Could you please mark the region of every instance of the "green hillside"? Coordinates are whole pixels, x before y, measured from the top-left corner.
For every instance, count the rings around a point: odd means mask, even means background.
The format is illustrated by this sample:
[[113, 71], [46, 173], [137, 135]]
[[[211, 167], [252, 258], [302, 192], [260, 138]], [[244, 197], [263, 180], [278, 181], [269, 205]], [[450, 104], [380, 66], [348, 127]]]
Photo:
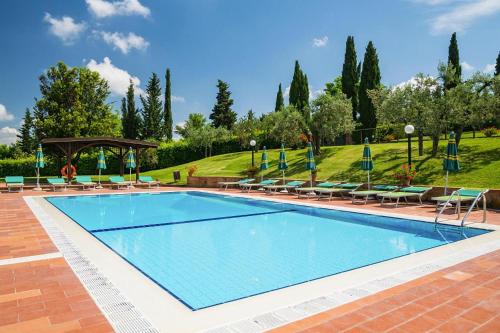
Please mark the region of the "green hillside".
[[[450, 186], [459, 186], [500, 188], [500, 138], [482, 138], [462, 138], [459, 149], [460, 161], [462, 170], [456, 174], [450, 174]], [[246, 176], [245, 170], [251, 164], [251, 151], [220, 155], [168, 168], [151, 171], [145, 173], [168, 183], [173, 183], [172, 171], [177, 170], [181, 171], [181, 183], [186, 183], [186, 166], [195, 165], [199, 168], [195, 175], [200, 176]], [[323, 147], [321, 156], [315, 158], [318, 165], [318, 179], [354, 181], [366, 181], [366, 172], [359, 170], [363, 147], [362, 145], [345, 146]], [[372, 180], [376, 182], [394, 183], [393, 175], [394, 171], [407, 161], [407, 142], [375, 144], [371, 145], [375, 168], [372, 173]], [[440, 154], [435, 158], [430, 158], [431, 146], [431, 141], [425, 141], [425, 147], [424, 156], [418, 158], [417, 149], [417, 143], [413, 141], [413, 165], [419, 170], [414, 184], [422, 184], [445, 185], [442, 168], [442, 157], [447, 141], [442, 139], [439, 150]], [[290, 150], [286, 151], [289, 167], [287, 177], [299, 179], [307, 179], [310, 175], [305, 169], [305, 149]], [[281, 173], [277, 170], [278, 150], [268, 150], [270, 169], [264, 173], [264, 177], [279, 177]], [[260, 153], [256, 153], [256, 166], [260, 161]]]

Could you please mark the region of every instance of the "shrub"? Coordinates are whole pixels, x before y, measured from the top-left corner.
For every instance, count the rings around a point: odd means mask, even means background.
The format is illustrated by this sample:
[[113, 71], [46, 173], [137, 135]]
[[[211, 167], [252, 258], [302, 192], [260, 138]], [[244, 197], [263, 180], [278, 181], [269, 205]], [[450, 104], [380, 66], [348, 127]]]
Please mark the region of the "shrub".
[[396, 135], [392, 134], [388, 134], [386, 135], [382, 138], [383, 143], [384, 142], [391, 142], [395, 140], [396, 140]]
[[198, 169], [197, 165], [191, 165], [187, 167], [186, 167], [188, 175], [189, 177], [190, 175], [190, 177], [194, 175], [194, 174]]
[[491, 137], [496, 135], [497, 133], [497, 128], [493, 126], [486, 128], [482, 130], [482, 131], [486, 138], [487, 137]]

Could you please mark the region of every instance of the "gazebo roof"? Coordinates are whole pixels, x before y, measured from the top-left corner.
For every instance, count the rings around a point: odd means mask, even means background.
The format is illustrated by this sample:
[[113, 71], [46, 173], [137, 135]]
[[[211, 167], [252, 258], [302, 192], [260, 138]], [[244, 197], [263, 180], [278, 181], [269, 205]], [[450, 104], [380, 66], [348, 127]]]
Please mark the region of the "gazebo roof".
[[157, 148], [158, 144], [150, 142], [139, 140], [129, 139], [110, 137], [86, 137], [82, 138], [50, 138], [42, 139], [41, 142], [43, 144], [66, 145], [68, 144], [80, 148], [92, 146], [100, 146], [98, 145], [107, 146], [125, 148], [129, 147], [142, 149], [143, 148]]

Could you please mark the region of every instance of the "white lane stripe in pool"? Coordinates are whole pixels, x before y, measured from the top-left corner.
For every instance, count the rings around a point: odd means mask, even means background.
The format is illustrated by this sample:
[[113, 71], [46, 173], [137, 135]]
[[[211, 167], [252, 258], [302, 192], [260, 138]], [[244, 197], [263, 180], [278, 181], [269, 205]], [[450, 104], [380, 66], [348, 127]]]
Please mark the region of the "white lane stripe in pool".
[[58, 258], [62, 257], [62, 254], [59, 252], [54, 252], [50, 253], [42, 254], [38, 255], [28, 256], [14, 258], [4, 259], [0, 260], [0, 266], [16, 264], [20, 263], [24, 263], [43, 260]]
[[46, 213], [33, 198], [24, 196], [23, 198], [51, 239], [70, 266], [106, 318], [116, 332], [131, 333], [160, 333], [151, 324], [120, 292], [106, 277], [102, 275], [94, 265], [86, 258], [81, 253], [58, 227], [54, 223], [51, 216]]

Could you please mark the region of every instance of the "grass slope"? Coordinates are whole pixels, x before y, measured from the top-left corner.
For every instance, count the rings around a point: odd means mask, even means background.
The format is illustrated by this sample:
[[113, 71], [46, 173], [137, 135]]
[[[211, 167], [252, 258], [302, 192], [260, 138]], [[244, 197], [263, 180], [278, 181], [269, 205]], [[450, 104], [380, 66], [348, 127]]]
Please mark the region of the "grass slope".
[[[461, 171], [455, 174], [450, 174], [449, 182], [450, 186], [458, 186], [500, 188], [500, 138], [482, 138], [473, 139], [469, 138], [462, 139], [459, 148]], [[366, 172], [359, 169], [363, 149], [363, 145], [323, 147], [321, 156], [316, 157], [316, 162], [318, 166], [318, 179], [353, 181], [366, 181]], [[177, 166], [151, 171], [145, 173], [168, 183], [173, 183], [172, 171], [177, 170], [181, 171], [181, 183], [186, 183], [186, 166], [191, 165], [198, 165], [197, 176], [246, 176], [245, 170], [251, 162], [251, 153], [246, 151], [215, 156]], [[394, 183], [393, 172], [407, 162], [407, 142], [372, 144], [371, 147], [375, 168], [371, 173], [373, 182], [384, 183]], [[442, 169], [442, 159], [447, 141], [441, 140], [437, 158], [430, 158], [431, 146], [431, 141], [424, 141], [424, 156], [418, 157], [417, 144], [414, 140], [412, 147], [413, 165], [417, 167], [418, 173], [414, 183], [421, 184], [444, 185], [444, 173]], [[287, 158], [289, 166], [286, 176], [290, 178], [301, 179], [308, 179], [309, 173], [305, 169], [305, 148], [296, 150], [287, 150]], [[264, 172], [264, 177], [281, 177], [277, 167], [279, 150], [268, 150], [270, 169]], [[260, 164], [260, 153], [256, 153], [256, 165]]]

